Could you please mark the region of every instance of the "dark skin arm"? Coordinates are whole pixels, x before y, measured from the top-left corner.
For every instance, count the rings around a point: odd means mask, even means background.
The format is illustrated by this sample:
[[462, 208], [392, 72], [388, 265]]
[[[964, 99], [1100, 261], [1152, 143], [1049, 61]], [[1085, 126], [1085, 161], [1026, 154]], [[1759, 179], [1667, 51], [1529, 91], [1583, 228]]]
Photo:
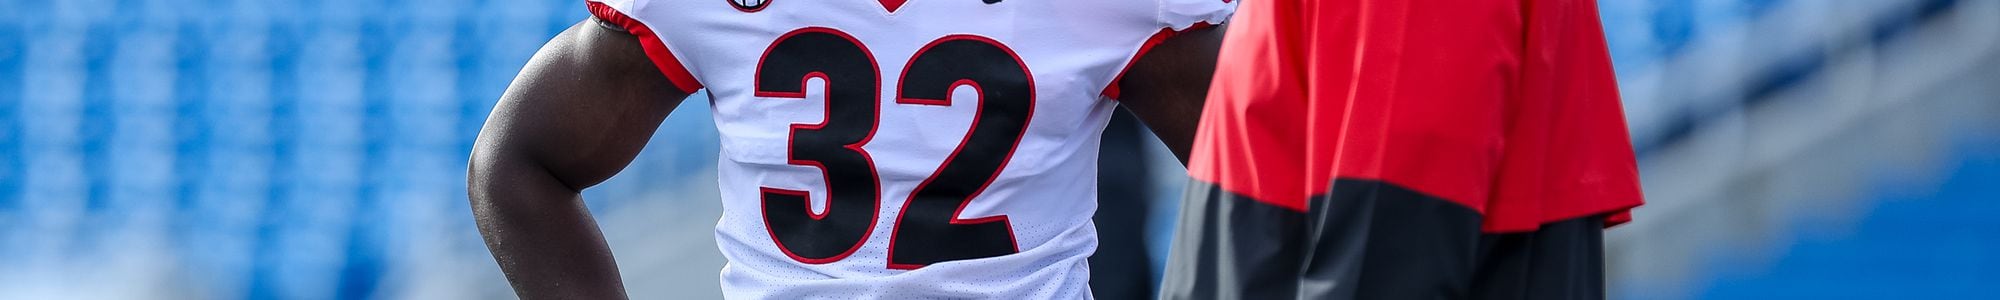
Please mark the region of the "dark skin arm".
[[477, 137], [468, 172], [469, 195], [475, 219], [487, 245], [521, 299], [622, 299], [626, 297], [612, 253], [580, 197], [579, 191], [604, 181], [625, 167], [640, 151], [663, 119], [689, 94], [676, 89], [646, 57], [635, 36], [586, 21], [570, 27], [544, 46], [528, 63], [502, 97]]
[[1176, 156], [1185, 166], [1209, 86], [1214, 73], [1217, 54], [1227, 25], [1186, 31], [1165, 40], [1137, 60], [1120, 81], [1120, 103], [1138, 117]]

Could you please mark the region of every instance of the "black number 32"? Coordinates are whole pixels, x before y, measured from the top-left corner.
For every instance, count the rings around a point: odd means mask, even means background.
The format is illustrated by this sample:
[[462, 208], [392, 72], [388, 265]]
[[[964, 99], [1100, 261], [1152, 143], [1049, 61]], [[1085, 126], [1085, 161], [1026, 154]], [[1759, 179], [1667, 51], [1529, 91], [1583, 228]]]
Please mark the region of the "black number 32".
[[[826, 85], [825, 120], [818, 124], [792, 124], [787, 163], [820, 168], [825, 180], [828, 203], [824, 213], [813, 214], [807, 191], [761, 187], [763, 217], [772, 238], [785, 254], [802, 263], [821, 264], [838, 261], [856, 252], [874, 231], [882, 190], [871, 156], [862, 148], [875, 134], [880, 107], [881, 77], [873, 56], [863, 44], [843, 32], [829, 28], [809, 27], [786, 33], [773, 43], [760, 60], [755, 77], [755, 96], [803, 99], [807, 79], [820, 78]], [[1000, 256], [1020, 252], [1006, 215], [960, 220], [960, 211], [988, 186], [1009, 161], [1032, 116], [1035, 97], [1032, 76], [1017, 55], [998, 41], [974, 35], [951, 35], [937, 39], [916, 52], [901, 74], [896, 103], [911, 105], [952, 105], [951, 91], [958, 86], [972, 86], [978, 93], [976, 114], [965, 138], [930, 177], [916, 188], [890, 230], [887, 268], [914, 269], [939, 262]]]

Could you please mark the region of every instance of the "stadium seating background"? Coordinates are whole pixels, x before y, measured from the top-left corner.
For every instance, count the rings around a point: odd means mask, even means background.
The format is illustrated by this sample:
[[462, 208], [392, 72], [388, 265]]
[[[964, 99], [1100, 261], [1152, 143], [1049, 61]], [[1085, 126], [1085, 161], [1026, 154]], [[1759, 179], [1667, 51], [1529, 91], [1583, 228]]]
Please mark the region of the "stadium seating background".
[[[462, 174], [471, 140], [502, 89], [542, 41], [586, 16], [575, 0], [286, 0], [0, 0], [0, 299], [320, 299], [324, 298], [485, 299], [512, 295], [471, 226]], [[1639, 221], [1611, 231], [1613, 296], [1617, 298], [1984, 298], [2000, 279], [2000, 204], [2000, 84], [2000, 49], [1995, 46], [2000, 0], [1632, 0], [1603, 2], [1602, 9], [1652, 205], [1639, 211]], [[703, 298], [717, 296], [715, 272], [722, 266], [709, 232], [715, 218], [713, 171], [716, 133], [701, 101], [689, 101], [674, 114], [632, 168], [585, 195], [616, 249], [631, 292], [639, 298]], [[1152, 212], [1154, 253], [1160, 253], [1176, 206], [1167, 203]], [[1163, 204], [1178, 200], [1179, 174], [1164, 171], [1152, 177]], [[1147, 151], [1158, 170], [1178, 170], [1157, 148]]]

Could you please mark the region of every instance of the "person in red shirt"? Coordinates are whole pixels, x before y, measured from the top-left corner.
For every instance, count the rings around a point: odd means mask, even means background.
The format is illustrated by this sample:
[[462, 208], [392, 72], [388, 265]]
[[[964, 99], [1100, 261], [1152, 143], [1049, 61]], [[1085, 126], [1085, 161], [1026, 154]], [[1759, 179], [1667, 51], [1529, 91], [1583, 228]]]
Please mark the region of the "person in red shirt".
[[1589, 0], [1457, 1], [1415, 0], [1367, 0], [1345, 1], [1272, 0], [1242, 2], [1226, 37], [1190, 158], [1191, 186], [1169, 262], [1162, 296], [1171, 299], [1603, 299], [1602, 228], [1631, 220], [1628, 210], [1643, 203], [1634, 159], [1595, 2]]

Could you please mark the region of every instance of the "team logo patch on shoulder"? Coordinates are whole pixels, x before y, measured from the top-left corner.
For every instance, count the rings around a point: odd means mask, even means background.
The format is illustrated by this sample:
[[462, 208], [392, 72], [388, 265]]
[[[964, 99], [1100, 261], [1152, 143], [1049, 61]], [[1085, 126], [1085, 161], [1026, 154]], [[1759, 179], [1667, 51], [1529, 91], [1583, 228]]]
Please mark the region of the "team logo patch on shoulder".
[[772, 0], [724, 0], [730, 3], [730, 5], [740, 11], [747, 12], [755, 12], [760, 11], [768, 6]]

